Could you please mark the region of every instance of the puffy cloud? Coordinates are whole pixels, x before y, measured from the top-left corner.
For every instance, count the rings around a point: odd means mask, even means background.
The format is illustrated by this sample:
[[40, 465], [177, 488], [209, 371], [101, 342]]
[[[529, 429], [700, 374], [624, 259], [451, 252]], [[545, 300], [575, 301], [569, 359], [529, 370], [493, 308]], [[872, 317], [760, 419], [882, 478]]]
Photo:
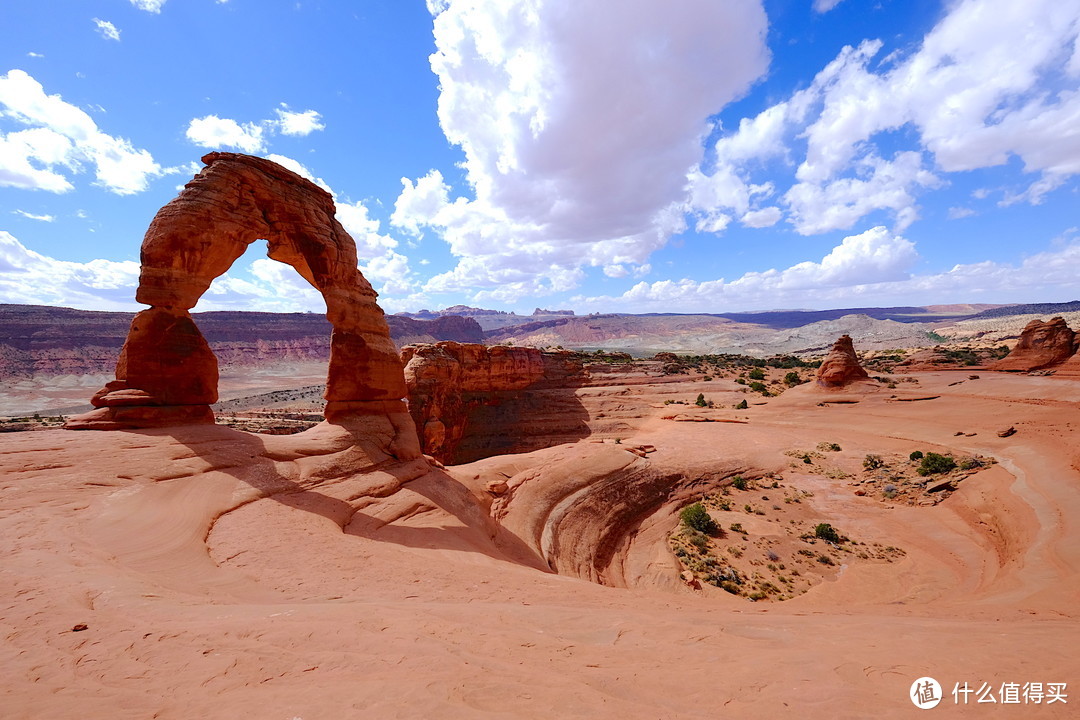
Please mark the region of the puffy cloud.
[[264, 148], [263, 127], [253, 123], [246, 123], [242, 125], [234, 120], [211, 115], [191, 120], [186, 131], [186, 137], [194, 143], [202, 147], [212, 148], [229, 147], [249, 153], [261, 152]]
[[168, 0], [131, 0], [131, 4], [138, 9], [157, 14], [161, 12], [161, 9]]
[[746, 212], [739, 220], [745, 226], [755, 228], [759, 228], [770, 227], [776, 224], [782, 218], [782, 212], [778, 207], [773, 206]]
[[986, 262], [957, 265], [944, 272], [915, 276], [909, 273], [919, 257], [912, 242], [878, 227], [856, 236], [848, 237], [819, 262], [804, 262], [782, 270], [748, 273], [735, 280], [640, 282], [621, 296], [576, 298], [581, 309], [607, 311], [668, 311], [675, 306], [684, 312], [693, 310], [712, 312], [813, 305], [820, 307], [849, 307], [862, 305], [919, 304], [929, 298], [936, 302], [1025, 302], [1034, 297], [1053, 297], [1065, 301], [1080, 291], [1080, 276], [1074, 271], [1080, 260], [1080, 244], [1074, 230], [1056, 241], [1058, 247], [1027, 257], [1017, 264]]
[[98, 184], [117, 194], [132, 194], [146, 190], [150, 178], [160, 175], [162, 170], [148, 151], [135, 148], [128, 140], [111, 136], [101, 131], [85, 111], [62, 100], [59, 95], [46, 95], [43, 86], [23, 70], [12, 70], [0, 78], [0, 118], [31, 128], [0, 134], [0, 185], [64, 193], [73, 188], [68, 174], [79, 173], [87, 163], [94, 166]]
[[282, 134], [292, 136], [305, 136], [315, 131], [324, 129], [325, 125], [321, 121], [321, 114], [314, 110], [308, 110], [301, 112], [290, 111], [287, 105], [282, 103], [282, 107], [275, 110], [278, 117], [277, 126]]
[[872, 155], [860, 160], [859, 165], [865, 177], [842, 177], [823, 184], [800, 182], [793, 186], [784, 197], [790, 209], [796, 231], [805, 235], [818, 234], [839, 229], [849, 229], [861, 218], [877, 209], [892, 209], [896, 217], [896, 230], [902, 232], [916, 219], [915, 199], [910, 190], [916, 187], [933, 187], [939, 184], [939, 179], [923, 167], [921, 154], [914, 152], [901, 152], [890, 162]]
[[430, 0], [437, 51], [430, 60], [440, 84], [439, 119], [446, 137], [464, 150], [467, 179], [476, 197], [451, 201], [442, 177], [431, 174], [405, 186], [395, 210], [395, 225], [417, 233], [426, 224], [441, 233], [460, 264], [429, 282], [428, 291], [479, 291], [473, 298], [514, 299], [580, 283], [583, 266], [640, 265], [684, 225], [682, 210], [686, 174], [700, 158], [708, 117], [747, 89], [767, 68], [766, 19], [759, 0], [735, 0], [725, 3], [691, 0], [673, 4], [628, 0], [617, 14], [598, 1], [542, 0], [511, 4], [490, 0], [450, 2]]
[[117, 262], [98, 259], [85, 263], [58, 260], [38, 253], [27, 248], [8, 232], [0, 230], [0, 301], [10, 303], [66, 305], [89, 309], [129, 309], [135, 306], [133, 299], [139, 272], [139, 263], [132, 261]]
[[[793, 186], [783, 192], [794, 226], [803, 234], [848, 228], [873, 210], [892, 210], [899, 231], [918, 216], [917, 195], [941, 184], [934, 175], [1003, 165], [1013, 156], [1020, 158], [1025, 171], [1039, 174], [1025, 191], [1008, 194], [1004, 202], [1037, 202], [1080, 171], [1080, 88], [1080, 5], [1049, 0], [958, 0], [909, 56], [898, 52], [878, 61], [883, 42], [873, 39], [845, 49], [815, 77], [810, 86], [758, 114], [715, 143], [715, 168], [690, 174], [690, 208], [701, 218], [745, 213], [752, 179], [770, 160], [798, 158]], [[900, 130], [910, 130], [918, 146], [897, 152], [889, 162], [876, 143], [891, 132], [890, 142], [905, 142]], [[819, 3], [814, 9], [825, 12], [836, 3]], [[911, 152], [927, 158], [917, 163]]]
[[254, 122], [241, 123], [233, 119], [210, 115], [190, 120], [186, 133], [188, 139], [201, 147], [214, 148], [230, 147], [249, 153], [258, 153], [265, 150], [268, 138], [277, 132], [291, 136], [305, 136], [315, 131], [324, 129], [320, 113], [314, 110], [296, 112], [289, 110], [287, 105], [283, 103], [275, 111], [277, 118]]
[[92, 18], [97, 30], [103, 38], [116, 41], [120, 41], [120, 32], [113, 23], [96, 18]]
[[407, 178], [401, 178], [403, 189], [395, 203], [395, 208], [390, 220], [391, 224], [415, 235], [421, 234], [421, 226], [426, 225], [440, 226], [447, 223], [440, 219], [440, 213], [449, 205], [449, 188], [445, 183], [441, 172], [433, 169], [426, 175], [414, 182]]

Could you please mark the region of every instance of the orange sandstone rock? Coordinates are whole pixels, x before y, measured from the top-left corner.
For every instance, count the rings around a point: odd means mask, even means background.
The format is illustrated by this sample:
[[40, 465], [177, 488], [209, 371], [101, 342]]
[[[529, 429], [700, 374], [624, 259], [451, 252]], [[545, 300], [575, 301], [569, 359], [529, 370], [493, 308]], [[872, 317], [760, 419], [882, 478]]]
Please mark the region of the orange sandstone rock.
[[1048, 321], [1033, 320], [1025, 326], [1017, 343], [1007, 356], [993, 365], [992, 369], [1002, 371], [1029, 371], [1048, 368], [1061, 364], [1074, 355], [1077, 349], [1077, 336], [1062, 317], [1055, 317]]
[[855, 381], [868, 378], [868, 374], [861, 366], [855, 353], [852, 339], [846, 334], [838, 339], [818, 370], [817, 377], [818, 384], [825, 387], [833, 388], [842, 387]]
[[332, 195], [312, 183], [270, 160], [232, 153], [211, 153], [203, 157], [205, 166], [175, 199], [159, 210], [145, 235], [141, 251], [142, 266], [136, 300], [152, 307], [135, 316], [116, 367], [116, 380], [94, 396], [95, 411], [69, 419], [68, 429], [116, 429], [214, 421], [209, 405], [217, 400], [217, 361], [189, 313], [216, 277], [224, 274], [254, 240], [266, 239], [269, 257], [289, 265], [324, 295], [328, 318], [333, 327], [326, 393], [328, 421], [334, 422], [348, 416], [384, 415], [389, 420], [390, 444], [407, 454], [419, 452], [414, 431], [401, 401], [406, 394], [402, 365], [374, 290], [359, 271], [355, 243], [337, 220]]
[[[581, 360], [575, 353], [564, 351], [552, 352], [526, 347], [490, 346], [445, 341], [434, 344], [409, 345], [403, 348], [401, 353], [409, 399], [409, 410], [415, 422], [423, 451], [444, 462], [453, 462], [458, 448], [467, 431], [470, 416], [481, 406], [511, 405], [520, 397], [514, 394], [527, 390], [575, 387], [586, 377]], [[497, 429], [507, 439], [522, 428], [504, 427]]]

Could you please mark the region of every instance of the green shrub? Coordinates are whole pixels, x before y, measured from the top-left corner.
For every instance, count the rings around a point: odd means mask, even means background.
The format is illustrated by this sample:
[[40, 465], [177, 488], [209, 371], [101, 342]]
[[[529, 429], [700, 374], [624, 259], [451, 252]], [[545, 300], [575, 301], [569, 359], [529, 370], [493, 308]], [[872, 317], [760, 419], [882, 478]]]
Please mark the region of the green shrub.
[[704, 375], [703, 381], [708, 382], [712, 381], [714, 377], [707, 375], [705, 377]]
[[932, 452], [928, 452], [922, 459], [921, 463], [917, 471], [919, 475], [924, 476], [949, 472], [957, 467], [955, 460], [951, 457]]
[[700, 407], [707, 407], [707, 402], [704, 397], [703, 393], [698, 395], [698, 396], [695, 402], [696, 405]]
[[866, 470], [873, 470], [881, 468], [885, 466], [884, 460], [879, 455], [871, 454], [867, 454], [864, 459], [863, 466]]
[[747, 377], [752, 380], [765, 380], [765, 375], [763, 370], [759, 368], [753, 368], [747, 373]]
[[766, 387], [763, 383], [756, 381], [752, 381], [748, 386], [752, 391], [760, 393], [764, 395], [769, 394]]
[[786, 374], [783, 381], [789, 386], [795, 386], [800, 384], [803, 382], [801, 377], [796, 371], [791, 371]]
[[735, 382], [738, 384], [744, 385], [746, 384], [746, 380], [744, 378], [740, 377], [736, 378]]
[[691, 505], [683, 509], [680, 513], [680, 517], [683, 524], [690, 528], [709, 535], [715, 534], [719, 528], [708, 513], [702, 504], [699, 502]]
[[736, 476], [732, 481], [732, 486], [739, 490], [747, 490], [747, 483], [745, 479], [741, 476]]
[[924, 453], [919, 450], [911, 452], [909, 456], [909, 460], [913, 461], [920, 460], [924, 457]]
[[834, 543], [840, 543], [843, 539], [843, 538], [830, 523], [820, 523], [815, 528], [814, 533], [817, 538]]
[[741, 402], [734, 406], [736, 410], [737, 409], [741, 410], [748, 409], [748, 403], [744, 398]]

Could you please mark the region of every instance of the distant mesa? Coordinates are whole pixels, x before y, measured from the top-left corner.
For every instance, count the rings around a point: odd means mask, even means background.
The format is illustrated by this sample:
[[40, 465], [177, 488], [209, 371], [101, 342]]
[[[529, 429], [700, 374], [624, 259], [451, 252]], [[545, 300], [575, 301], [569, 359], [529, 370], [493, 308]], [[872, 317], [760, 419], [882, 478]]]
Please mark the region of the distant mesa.
[[214, 152], [202, 157], [205, 166], [185, 187], [178, 197], [159, 210], [145, 235], [141, 250], [142, 263], [136, 300], [151, 307], [135, 315], [116, 367], [116, 379], [92, 397], [95, 411], [69, 419], [68, 429], [126, 429], [214, 422], [210, 405], [217, 401], [218, 361], [189, 313], [215, 278], [225, 273], [254, 240], [267, 239], [269, 257], [289, 265], [322, 293], [332, 327], [325, 413], [328, 422], [351, 416], [381, 417], [390, 425], [388, 451], [400, 459], [419, 456], [418, 440], [403, 401], [406, 394], [401, 363], [374, 290], [358, 270], [355, 243], [335, 217], [335, 206], [331, 195], [309, 181], [271, 161], [246, 155]]
[[868, 379], [868, 374], [860, 364], [854, 349], [852, 338], [845, 334], [838, 339], [818, 370], [817, 377], [818, 385], [828, 388], [841, 388], [859, 380]]
[[1080, 361], [1075, 358], [1079, 338], [1062, 317], [1058, 316], [1048, 321], [1033, 320], [1025, 326], [1017, 343], [1007, 356], [993, 365], [992, 369], [1000, 371], [1026, 372], [1051, 368], [1069, 362], [1070, 367], [1065, 369], [1066, 373], [1073, 371]]
[[572, 310], [552, 310], [537, 308], [532, 313], [533, 316], [551, 315], [568, 316], [575, 316], [575, 312]]

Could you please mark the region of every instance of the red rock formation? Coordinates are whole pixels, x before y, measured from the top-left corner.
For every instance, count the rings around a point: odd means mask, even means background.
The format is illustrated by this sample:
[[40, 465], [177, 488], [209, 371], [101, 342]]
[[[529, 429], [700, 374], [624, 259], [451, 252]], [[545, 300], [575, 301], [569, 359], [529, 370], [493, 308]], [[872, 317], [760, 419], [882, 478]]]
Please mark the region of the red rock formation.
[[410, 424], [394, 417], [404, 414], [405, 387], [401, 363], [373, 289], [358, 270], [355, 243], [336, 219], [333, 197], [318, 186], [269, 160], [231, 153], [210, 153], [203, 158], [205, 166], [175, 199], [159, 210], [145, 236], [141, 251], [142, 266], [136, 300], [152, 307], [135, 315], [116, 370], [116, 380], [93, 398], [98, 410], [68, 420], [70, 429], [111, 429], [174, 425], [178, 416], [190, 421], [212, 422], [209, 405], [217, 400], [217, 361], [188, 312], [205, 292], [256, 239], [267, 239], [269, 257], [289, 265], [322, 293], [327, 305], [327, 318], [333, 327], [326, 394], [326, 417], [386, 415], [394, 427], [391, 445], [405, 454], [419, 452]]
[[1049, 368], [1062, 363], [1069, 359], [1076, 351], [1077, 337], [1062, 317], [1055, 317], [1046, 322], [1033, 320], [1025, 326], [1017, 343], [1007, 356], [992, 366], [992, 370], [1005, 371], [1029, 371]]
[[[407, 346], [401, 350], [409, 396], [409, 410], [416, 425], [424, 452], [444, 462], [457, 461], [457, 450], [469, 430], [470, 421], [481, 407], [515, 403], [521, 401], [520, 391], [576, 387], [585, 377], [580, 356], [568, 351], [548, 352], [533, 348], [441, 342]], [[521, 432], [522, 427], [499, 427], [504, 440]], [[565, 418], [576, 425], [580, 418]]]
[[843, 387], [855, 381], [868, 378], [868, 374], [861, 366], [854, 350], [852, 338], [845, 334], [838, 339], [818, 370], [817, 375], [817, 381], [820, 386], [831, 388]]

